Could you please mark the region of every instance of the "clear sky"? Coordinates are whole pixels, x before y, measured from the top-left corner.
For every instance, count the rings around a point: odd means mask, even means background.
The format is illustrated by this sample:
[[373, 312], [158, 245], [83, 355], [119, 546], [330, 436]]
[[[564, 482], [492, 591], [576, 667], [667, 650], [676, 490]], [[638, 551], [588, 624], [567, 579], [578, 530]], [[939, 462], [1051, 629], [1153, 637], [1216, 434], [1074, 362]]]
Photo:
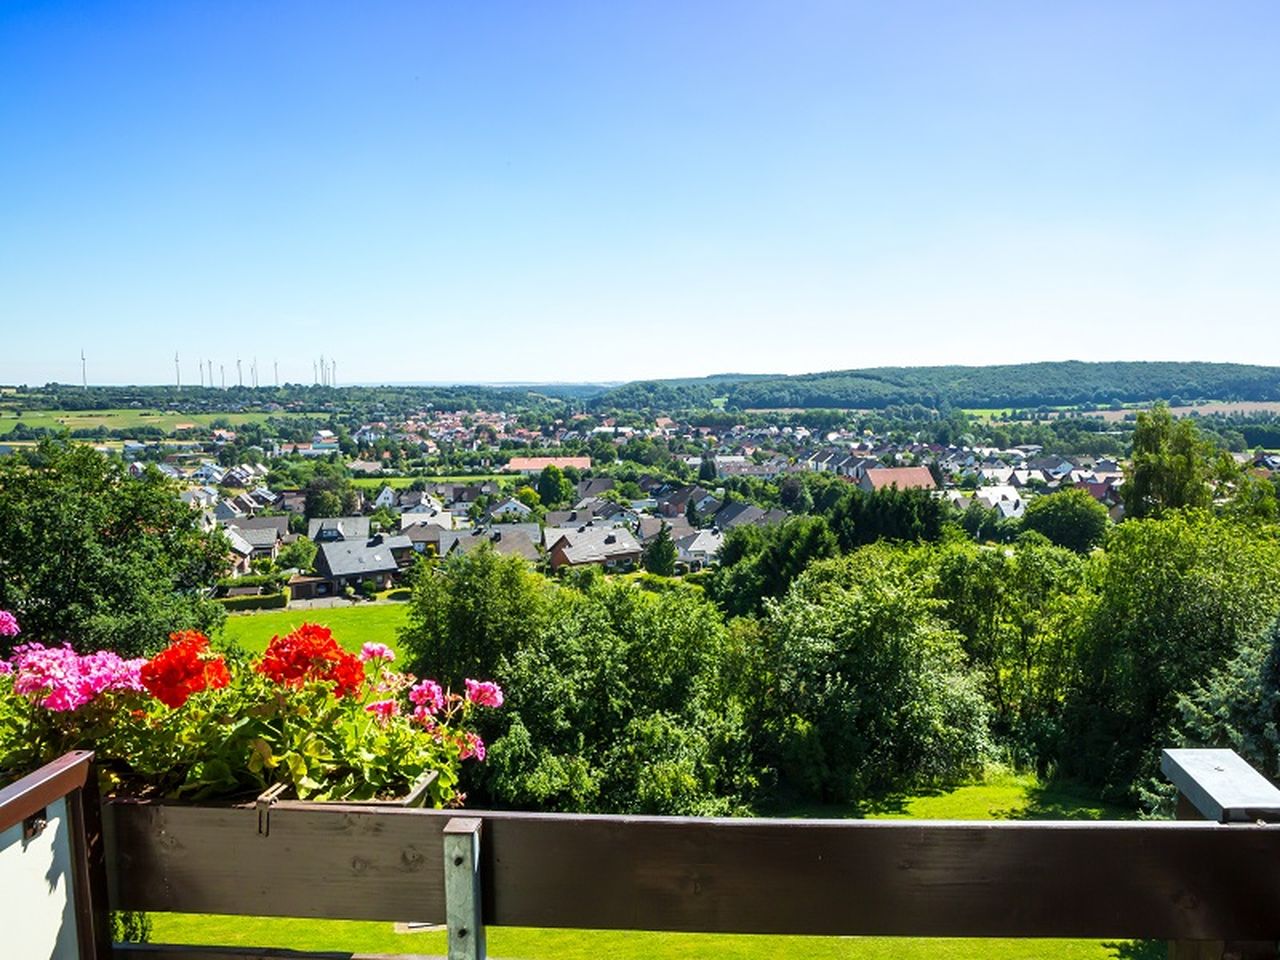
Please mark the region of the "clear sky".
[[871, 365], [1057, 359], [1205, 359], [1280, 363], [1280, 3], [1260, 2], [750, 2], [261, 2], [0, 2], [0, 382], [78, 381], [82, 346], [92, 382], [169, 382], [178, 349], [185, 381], [196, 382], [196, 361], [258, 357], [263, 379], [277, 359], [282, 379], [311, 381], [314, 356], [337, 356], [339, 381], [600, 381], [732, 371], [795, 372]]

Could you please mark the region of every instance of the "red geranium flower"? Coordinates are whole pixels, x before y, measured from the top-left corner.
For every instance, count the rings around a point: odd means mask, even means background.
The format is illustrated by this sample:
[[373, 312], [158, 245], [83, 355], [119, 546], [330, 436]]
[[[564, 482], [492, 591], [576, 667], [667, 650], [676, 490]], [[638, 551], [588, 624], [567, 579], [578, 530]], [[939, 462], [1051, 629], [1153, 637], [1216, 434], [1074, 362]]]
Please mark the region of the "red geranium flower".
[[273, 636], [256, 669], [275, 682], [284, 685], [299, 686], [308, 681], [323, 681], [333, 683], [336, 696], [356, 695], [364, 684], [366, 671], [358, 656], [344, 651], [332, 636], [330, 629], [316, 624], [305, 623], [284, 637]]
[[171, 708], [181, 707], [191, 695], [204, 689], [225, 687], [229, 681], [229, 673], [223, 658], [211, 655], [208, 650], [208, 638], [196, 631], [183, 631], [169, 635], [172, 643], [140, 668], [140, 679], [147, 691]]

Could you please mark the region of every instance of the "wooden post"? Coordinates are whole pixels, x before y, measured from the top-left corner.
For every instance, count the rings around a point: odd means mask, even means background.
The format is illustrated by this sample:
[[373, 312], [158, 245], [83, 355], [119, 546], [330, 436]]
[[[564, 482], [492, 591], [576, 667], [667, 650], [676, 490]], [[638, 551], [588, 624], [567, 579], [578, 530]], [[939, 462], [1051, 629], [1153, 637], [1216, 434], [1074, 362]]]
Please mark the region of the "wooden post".
[[[1161, 770], [1179, 790], [1175, 817], [1180, 820], [1209, 819], [1225, 824], [1280, 820], [1280, 791], [1233, 751], [1217, 749], [1176, 749], [1162, 751]], [[1277, 943], [1270, 941], [1225, 941], [1184, 940], [1169, 942], [1168, 960], [1258, 960], [1277, 957]]]
[[482, 820], [478, 818], [460, 818], [452, 818], [442, 830], [445, 878], [446, 917], [448, 936], [448, 960], [487, 960], [482, 912], [479, 866], [479, 849]]

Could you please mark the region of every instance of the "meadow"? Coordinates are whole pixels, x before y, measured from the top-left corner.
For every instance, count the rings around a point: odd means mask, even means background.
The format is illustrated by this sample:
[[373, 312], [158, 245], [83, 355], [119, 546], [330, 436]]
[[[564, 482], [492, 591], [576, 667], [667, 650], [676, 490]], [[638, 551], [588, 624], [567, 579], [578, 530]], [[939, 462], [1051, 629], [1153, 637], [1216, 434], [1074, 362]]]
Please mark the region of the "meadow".
[[352, 485], [365, 490], [379, 491], [386, 485], [398, 490], [407, 488], [420, 479], [430, 485], [450, 483], [457, 484], [482, 483], [494, 481], [504, 485], [512, 483], [514, 479], [511, 474], [488, 474], [465, 474], [438, 476], [431, 475], [386, 477], [357, 477], [352, 479]]
[[180, 424], [191, 424], [205, 429], [215, 420], [225, 420], [236, 426], [247, 423], [264, 422], [270, 417], [303, 416], [307, 414], [254, 412], [238, 413], [182, 413], [171, 411], [120, 408], [88, 411], [44, 410], [22, 410], [7, 408], [0, 410], [0, 436], [9, 433], [20, 422], [31, 428], [63, 429], [72, 430], [104, 428], [111, 430], [129, 430], [144, 427], [157, 427], [167, 433], [175, 431]]

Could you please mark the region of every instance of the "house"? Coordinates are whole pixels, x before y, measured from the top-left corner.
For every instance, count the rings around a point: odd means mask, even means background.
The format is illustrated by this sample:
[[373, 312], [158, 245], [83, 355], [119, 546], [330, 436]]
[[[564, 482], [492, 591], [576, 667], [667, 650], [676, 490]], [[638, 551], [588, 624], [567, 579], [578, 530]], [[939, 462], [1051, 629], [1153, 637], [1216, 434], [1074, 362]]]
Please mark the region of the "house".
[[401, 529], [401, 535], [407, 538], [410, 542], [412, 550], [416, 553], [430, 555], [440, 555], [441, 540], [453, 530], [452, 525], [447, 526], [433, 522], [415, 523]]
[[766, 513], [763, 509], [753, 504], [740, 501], [735, 501], [724, 505], [714, 516], [713, 524], [723, 530], [727, 530], [740, 525], [758, 523], [765, 517]]
[[266, 529], [273, 530], [280, 541], [285, 544], [292, 542], [296, 537], [289, 533], [289, 516], [258, 516], [251, 518], [247, 517], [229, 521], [227, 526], [235, 526], [243, 530], [255, 529], [259, 530]]
[[223, 534], [229, 545], [229, 576], [236, 577], [247, 575], [251, 570], [251, 566], [254, 550], [253, 546], [233, 528], [224, 530]]
[[582, 480], [578, 483], [576, 491], [579, 501], [591, 498], [596, 498], [615, 487], [616, 483], [615, 479], [611, 477], [596, 477]]
[[470, 553], [487, 545], [502, 556], [519, 556], [532, 563], [536, 563], [540, 558], [538, 547], [526, 531], [512, 524], [494, 526], [490, 528], [448, 533], [442, 536], [439, 548], [442, 556], [447, 556], [459, 552]]
[[670, 530], [671, 537], [675, 540], [692, 535], [696, 531], [684, 516], [668, 518], [645, 516], [639, 519], [636, 530], [637, 537], [643, 545], [647, 546], [659, 533], [664, 526]]
[[394, 509], [398, 504], [398, 495], [395, 489], [386, 484], [379, 492], [372, 502], [375, 509]]
[[569, 456], [567, 457], [514, 457], [502, 468], [504, 472], [532, 475], [539, 474], [548, 466], [555, 466], [562, 470], [571, 468], [579, 470], [590, 470], [592, 463], [591, 458], [587, 456]]
[[427, 491], [403, 491], [394, 503], [403, 513], [430, 514], [441, 513], [444, 509], [444, 503]]
[[694, 532], [675, 541], [678, 560], [688, 565], [690, 570], [699, 570], [714, 563], [723, 544], [724, 536], [720, 530], [708, 529]]
[[490, 519], [499, 520], [509, 519], [518, 521], [528, 519], [532, 514], [532, 509], [526, 504], [514, 498], [507, 498], [487, 511], [487, 515]]
[[214, 516], [216, 521], [222, 523], [240, 518], [245, 516], [244, 512], [231, 500], [223, 497], [214, 508]]
[[370, 535], [370, 518], [358, 516], [331, 518], [313, 518], [308, 522], [308, 538], [318, 543], [347, 540], [367, 540]]
[[251, 546], [251, 560], [267, 559], [274, 560], [278, 554], [281, 544], [281, 537], [276, 527], [244, 528], [238, 525], [230, 525], [224, 528], [224, 532], [228, 534], [234, 533]]
[[549, 548], [551, 570], [557, 571], [563, 568], [595, 564], [610, 570], [633, 568], [639, 561], [643, 550], [631, 533], [624, 528], [601, 528], [584, 526], [579, 528], [562, 532]]
[[407, 564], [414, 551], [411, 541], [406, 536], [384, 536], [379, 534], [367, 539], [359, 538], [323, 541], [319, 543], [315, 564], [316, 574], [327, 581], [332, 594], [340, 593], [348, 586], [356, 586], [367, 580], [372, 580], [377, 589], [387, 589], [393, 584], [403, 565]]
[[866, 469], [857, 483], [860, 489], [868, 492], [895, 487], [901, 490], [913, 489], [934, 490], [937, 486], [929, 469], [922, 466], [914, 467], [881, 467]]

